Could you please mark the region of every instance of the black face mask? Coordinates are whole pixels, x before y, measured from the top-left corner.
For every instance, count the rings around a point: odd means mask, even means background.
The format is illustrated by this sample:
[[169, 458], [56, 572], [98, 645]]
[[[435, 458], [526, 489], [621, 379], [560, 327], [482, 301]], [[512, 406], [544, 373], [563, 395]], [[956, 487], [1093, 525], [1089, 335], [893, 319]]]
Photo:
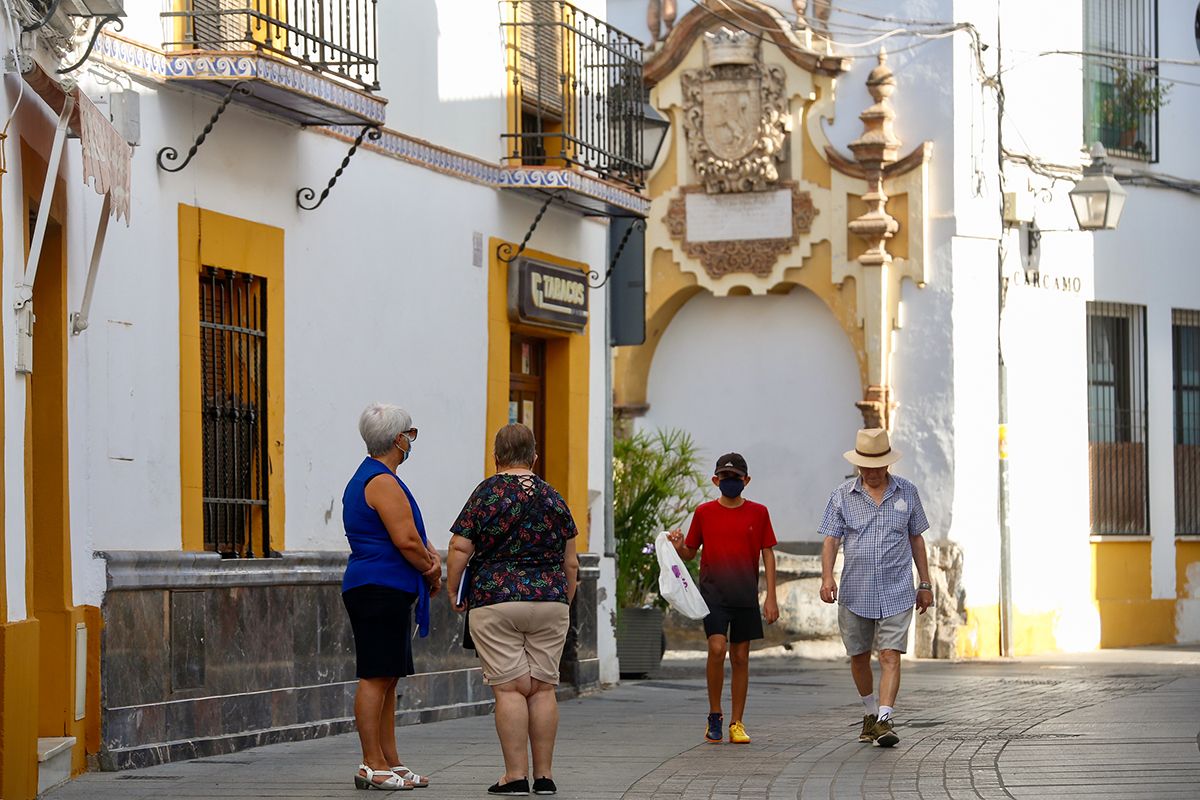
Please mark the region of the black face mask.
[[735, 477], [720, 479], [719, 486], [721, 494], [727, 498], [732, 499], [739, 497], [742, 493], [745, 487], [743, 479]]

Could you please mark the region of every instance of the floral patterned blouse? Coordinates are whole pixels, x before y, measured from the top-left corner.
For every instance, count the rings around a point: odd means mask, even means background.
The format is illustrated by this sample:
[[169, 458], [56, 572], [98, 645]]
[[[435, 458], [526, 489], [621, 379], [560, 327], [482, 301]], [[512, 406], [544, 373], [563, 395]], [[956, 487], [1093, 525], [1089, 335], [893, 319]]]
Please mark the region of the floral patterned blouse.
[[474, 544], [475, 552], [470, 563], [471, 575], [470, 607], [479, 607], [512, 601], [539, 601], [568, 602], [564, 557], [567, 540], [577, 536], [577, 528], [565, 501], [551, 485], [535, 476], [499, 474], [483, 481], [471, 495], [451, 529], [452, 533], [462, 536]]

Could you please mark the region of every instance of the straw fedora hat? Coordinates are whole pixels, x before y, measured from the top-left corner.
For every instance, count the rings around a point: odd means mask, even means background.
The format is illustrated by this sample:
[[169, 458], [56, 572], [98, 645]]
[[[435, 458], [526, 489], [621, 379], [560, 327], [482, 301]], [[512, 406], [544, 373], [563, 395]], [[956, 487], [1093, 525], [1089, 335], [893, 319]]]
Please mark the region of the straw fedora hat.
[[874, 468], [888, 466], [897, 462], [902, 456], [901, 452], [891, 447], [887, 430], [881, 428], [859, 429], [856, 436], [855, 449], [844, 452], [844, 458], [851, 463], [860, 467]]

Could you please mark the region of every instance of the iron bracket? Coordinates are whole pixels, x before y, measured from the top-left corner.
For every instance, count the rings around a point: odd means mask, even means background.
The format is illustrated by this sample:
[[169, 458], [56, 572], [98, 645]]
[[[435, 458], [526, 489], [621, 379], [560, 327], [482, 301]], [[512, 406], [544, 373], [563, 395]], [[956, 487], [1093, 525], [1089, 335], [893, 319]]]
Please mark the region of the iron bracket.
[[559, 192], [555, 191], [548, 196], [536, 215], [521, 242], [515, 246], [509, 242], [503, 242], [497, 245], [496, 252], [497, 259], [508, 265], [516, 260], [525, 249], [532, 235], [540, 223], [550, 204], [559, 196]]
[[80, 59], [71, 66], [62, 68], [56, 70], [56, 74], [67, 74], [81, 67], [88, 59], [103, 28], [107, 25], [115, 22], [117, 26], [116, 30], [123, 30], [123, 21], [118, 15], [106, 15], [98, 18], [92, 33], [91, 39], [84, 53]]
[[165, 171], [175, 173], [184, 169], [190, 162], [232, 100], [236, 92], [248, 96], [251, 91], [243, 86], [246, 81], [239, 81], [233, 84], [204, 128], [188, 151], [182, 163], [176, 167], [167, 166], [164, 162], [176, 162], [179, 158], [179, 151], [173, 147], [168, 146], [159, 150], [156, 157], [156, 161], [159, 168]]
[[[377, 125], [365, 125], [355, 139], [341, 163], [318, 198], [315, 191], [309, 187], [304, 187], [297, 191], [296, 202], [301, 209], [310, 211], [315, 210], [322, 204], [367, 136], [374, 141], [382, 139], [382, 129]], [[305, 205], [305, 202], [310, 202], [316, 197], [316, 203], [311, 205]]]
[[631, 223], [626, 231], [611, 258], [603, 279], [596, 270], [589, 271], [587, 276], [589, 287], [593, 289], [602, 288], [609, 280], [615, 268], [621, 254], [633, 231], [638, 228], [645, 229], [645, 220], [640, 218]]

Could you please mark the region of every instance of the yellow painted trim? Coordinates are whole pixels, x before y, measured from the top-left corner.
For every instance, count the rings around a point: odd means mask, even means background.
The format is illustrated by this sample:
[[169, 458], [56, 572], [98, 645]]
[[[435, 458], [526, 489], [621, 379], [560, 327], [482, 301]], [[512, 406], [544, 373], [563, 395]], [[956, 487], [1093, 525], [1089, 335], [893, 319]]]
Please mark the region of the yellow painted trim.
[[[588, 551], [589, 533], [588, 506], [588, 456], [590, 353], [589, 347], [591, 323], [579, 334], [564, 335], [554, 330], [527, 326], [513, 326], [508, 315], [508, 265], [497, 257], [497, 248], [504, 240], [493, 238], [489, 241], [487, 377], [486, 426], [484, 445], [484, 475], [494, 472], [492, 453], [495, 432], [507, 423], [510, 376], [510, 339], [514, 330], [546, 339], [545, 413], [544, 450], [547, 462], [546, 480], [560, 491], [570, 508], [580, 532], [578, 550]], [[531, 258], [586, 273], [589, 267], [581, 262], [564, 259], [545, 252], [525, 250]]]
[[[6, 490], [0, 490], [0, 626], [8, 621], [7, 592], [6, 541]], [[3, 231], [3, 176], [7, 173], [3, 167], [6, 157], [6, 135], [0, 132], [0, 231]], [[0, 425], [0, 453], [4, 453], [7, 436], [7, 425]], [[3, 336], [0, 336], [0, 369], [7, 369], [7, 361], [5, 357]], [[0, 487], [6, 487], [5, 458], [0, 457]], [[0, 409], [5, 409], [5, 398], [6, 380], [0, 380]], [[4, 238], [0, 235], [0, 264], [4, 263]], [[0, 281], [0, 308], [4, 308], [4, 281]], [[4, 796], [2, 783], [0, 783], [0, 797]], [[0, 773], [4, 764], [0, 759]]]
[[1148, 537], [1141, 541], [1092, 541], [1092, 589], [1100, 617], [1100, 644], [1101, 648], [1167, 644], [1176, 642], [1175, 599], [1153, 599], [1151, 585], [1151, 542]]
[[29, 656], [39, 650], [39, 622], [33, 619], [9, 623], [0, 621], [0, 798], [7, 800], [32, 800], [37, 794], [37, 755], [39, 676], [38, 659]]
[[1177, 599], [1200, 599], [1200, 577], [1195, 586], [1190, 586], [1187, 573], [1190, 566], [1200, 565], [1200, 540], [1182, 541], [1177, 539], [1175, 543], [1177, 579], [1176, 595]]
[[285, 550], [284, 443], [284, 233], [283, 229], [181, 204], [179, 208], [180, 372], [180, 434], [182, 545], [183, 550], [204, 550], [202, 501], [203, 481], [201, 414], [199, 307], [199, 277], [203, 266], [212, 266], [265, 278], [267, 289], [267, 372], [268, 508], [271, 548], [277, 551]]

